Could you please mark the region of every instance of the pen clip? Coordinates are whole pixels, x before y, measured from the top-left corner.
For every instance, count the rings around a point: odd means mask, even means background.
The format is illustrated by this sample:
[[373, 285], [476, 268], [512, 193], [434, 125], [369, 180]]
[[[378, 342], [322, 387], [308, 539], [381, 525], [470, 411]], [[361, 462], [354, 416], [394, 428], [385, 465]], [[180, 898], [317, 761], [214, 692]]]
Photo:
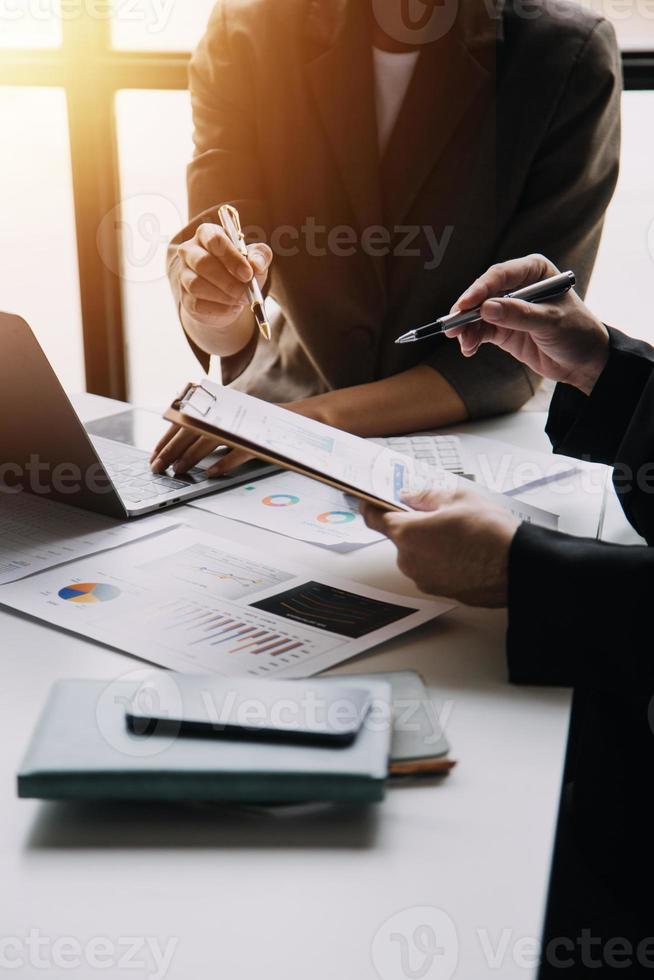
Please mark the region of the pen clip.
[[243, 255], [247, 256], [247, 248], [245, 242], [245, 237], [242, 228], [239, 213], [233, 205], [225, 204], [218, 209], [218, 214], [221, 225], [232, 242], [239, 250]]

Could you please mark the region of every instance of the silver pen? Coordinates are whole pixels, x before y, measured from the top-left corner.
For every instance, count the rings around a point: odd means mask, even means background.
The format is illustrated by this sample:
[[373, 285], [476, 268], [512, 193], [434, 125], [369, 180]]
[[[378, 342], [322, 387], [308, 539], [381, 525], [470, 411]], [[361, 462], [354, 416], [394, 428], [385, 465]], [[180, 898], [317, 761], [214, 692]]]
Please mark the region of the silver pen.
[[[521, 300], [532, 303], [538, 303], [564, 295], [576, 285], [576, 276], [571, 270], [505, 295], [501, 298]], [[448, 315], [440, 318], [432, 323], [409, 331], [396, 339], [395, 343], [400, 344], [416, 342], [443, 333], [448, 330], [472, 324], [481, 321], [480, 307], [472, 310]]]
[[[238, 212], [232, 205], [226, 204], [220, 207], [218, 213], [220, 222], [230, 240], [244, 257], [248, 259], [248, 252]], [[252, 280], [246, 284], [250, 305], [260, 333], [267, 341], [271, 341], [271, 329], [266, 316], [264, 297], [254, 274]]]

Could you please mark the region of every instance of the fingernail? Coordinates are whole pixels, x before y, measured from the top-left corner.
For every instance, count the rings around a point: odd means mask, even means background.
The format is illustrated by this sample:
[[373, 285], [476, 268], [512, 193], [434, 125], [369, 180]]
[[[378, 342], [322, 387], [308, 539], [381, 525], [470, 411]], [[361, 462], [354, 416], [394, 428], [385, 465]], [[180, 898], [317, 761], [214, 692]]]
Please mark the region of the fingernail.
[[483, 310], [482, 310], [484, 318], [493, 322], [501, 322], [504, 318], [504, 309], [501, 303], [493, 300], [486, 302], [483, 306]]
[[265, 260], [263, 256], [260, 252], [251, 252], [250, 255], [250, 260], [255, 269], [259, 273], [264, 273], [266, 266]]
[[252, 279], [253, 275], [252, 270], [249, 266], [239, 266], [238, 277], [244, 282], [248, 282]]

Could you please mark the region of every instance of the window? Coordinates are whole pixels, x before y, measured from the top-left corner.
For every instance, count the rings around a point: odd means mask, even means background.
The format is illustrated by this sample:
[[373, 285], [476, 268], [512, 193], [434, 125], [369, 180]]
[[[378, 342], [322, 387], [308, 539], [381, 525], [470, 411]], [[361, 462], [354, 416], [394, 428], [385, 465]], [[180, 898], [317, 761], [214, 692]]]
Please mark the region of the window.
[[[181, 334], [165, 277], [165, 242], [186, 220], [184, 172], [191, 150], [190, 111], [185, 91], [188, 54], [204, 30], [215, 0], [0, 0], [0, 125], [3, 136], [0, 247], [0, 307], [20, 312], [29, 320], [65, 384], [158, 407], [198, 368]], [[645, 291], [654, 258], [654, 204], [650, 176], [654, 142], [654, 0], [582, 0], [613, 20], [623, 51], [625, 73], [623, 169], [619, 188], [610, 210], [589, 299], [604, 318], [654, 341], [654, 325], [648, 322]]]
[[146, 0], [114, 0], [114, 16], [112, 22], [112, 44], [119, 49], [137, 51], [191, 51], [203, 33], [216, 0], [162, 0], [158, 3]]
[[0, 309], [17, 313], [27, 319], [64, 384], [75, 389], [84, 388], [84, 368], [70, 152], [67, 138], [68, 124], [65, 94], [61, 88], [0, 87], [0, 131], [3, 135], [2, 176], [0, 183], [0, 260], [1, 266]]
[[186, 92], [139, 91], [126, 90], [118, 93], [116, 101], [122, 211], [122, 275], [128, 371], [128, 388], [131, 400], [141, 405], [157, 408], [168, 403], [183, 383], [196, 377], [200, 369], [181, 331], [166, 275], [166, 247], [169, 239], [186, 224], [185, 169], [192, 152], [190, 101]]
[[594, 311], [607, 323], [622, 329], [631, 335], [654, 343], [654, 323], [649, 296], [649, 289], [654, 269], [654, 184], [652, 177], [654, 162], [654, 91], [630, 91], [623, 94], [623, 144], [620, 176], [616, 193], [608, 211], [600, 249], [587, 299]]
[[582, 6], [588, 8], [612, 21], [622, 51], [641, 51], [654, 49], [654, 0], [582, 0]]
[[62, 40], [60, 9], [57, 0], [43, 3], [36, 3], [32, 0], [1, 0], [0, 5], [0, 48], [42, 48], [55, 47], [61, 44]]

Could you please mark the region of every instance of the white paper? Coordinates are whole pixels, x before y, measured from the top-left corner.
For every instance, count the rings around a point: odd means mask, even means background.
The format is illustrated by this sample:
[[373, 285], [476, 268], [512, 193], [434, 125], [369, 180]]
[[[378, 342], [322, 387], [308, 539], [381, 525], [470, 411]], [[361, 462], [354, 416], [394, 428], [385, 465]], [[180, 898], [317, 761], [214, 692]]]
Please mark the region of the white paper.
[[[385, 447], [271, 404], [233, 389], [223, 387], [205, 379], [201, 386], [196, 386], [181, 406], [183, 413], [211, 425], [233, 437], [317, 472], [329, 479], [354, 488], [367, 495], [409, 511], [401, 498], [402, 491], [418, 492], [427, 489], [454, 489], [460, 485], [469, 488], [469, 482], [454, 474], [428, 465]], [[557, 527], [557, 516], [488, 490], [487, 495], [521, 519], [547, 527]]]
[[465, 434], [460, 437], [467, 459], [472, 460], [475, 475], [480, 484], [500, 493], [518, 493], [523, 489], [529, 489], [537, 483], [544, 485], [574, 476], [584, 464], [564, 456], [524, 449], [515, 445], [501, 441], [472, 435]]
[[370, 440], [375, 443], [418, 460], [427, 460], [429, 466], [436, 466], [459, 475], [465, 475], [461, 440], [458, 436], [418, 433], [414, 433], [401, 436], [383, 437], [375, 437]]
[[114, 548], [177, 525], [179, 521], [166, 517], [157, 516], [136, 521], [123, 522], [39, 497], [25, 492], [15, 493], [0, 493], [0, 585], [10, 582], [83, 556]]
[[0, 603], [159, 665], [187, 672], [213, 673], [226, 675], [305, 677], [315, 674], [451, 610], [456, 604], [448, 601], [415, 599], [389, 593], [278, 561], [214, 536], [186, 527], [1, 587]]
[[466, 461], [475, 473], [478, 487], [484, 485], [498, 491], [514, 500], [514, 506], [535, 505], [542, 511], [559, 515], [558, 526], [564, 531], [578, 536], [593, 537], [597, 535], [604, 500], [608, 467], [559, 455], [527, 449], [502, 441], [465, 434], [461, 436]]
[[213, 426], [238, 440], [244, 440], [276, 456], [280, 455], [292, 462], [315, 471], [336, 482], [353, 487], [363, 493], [408, 510], [401, 502], [402, 489], [423, 489], [427, 473], [433, 483], [441, 476], [446, 486], [455, 477], [444, 471], [425, 468], [423, 472], [418, 462], [384, 447], [235, 390], [222, 387], [206, 379], [181, 406], [183, 413]]
[[318, 545], [340, 552], [349, 552], [383, 540], [383, 536], [369, 529], [360, 514], [358, 500], [326, 485], [290, 472], [282, 473], [209, 497], [193, 501], [192, 506], [227, 518], [256, 526], [288, 537]]

